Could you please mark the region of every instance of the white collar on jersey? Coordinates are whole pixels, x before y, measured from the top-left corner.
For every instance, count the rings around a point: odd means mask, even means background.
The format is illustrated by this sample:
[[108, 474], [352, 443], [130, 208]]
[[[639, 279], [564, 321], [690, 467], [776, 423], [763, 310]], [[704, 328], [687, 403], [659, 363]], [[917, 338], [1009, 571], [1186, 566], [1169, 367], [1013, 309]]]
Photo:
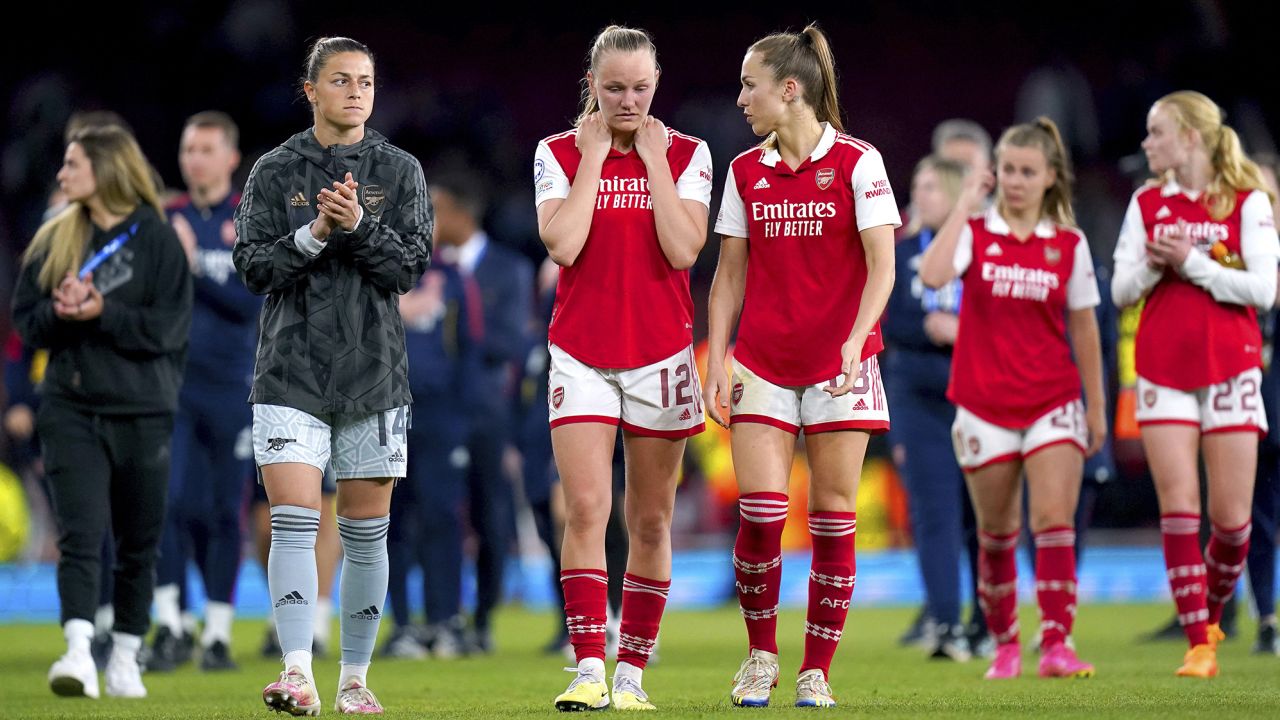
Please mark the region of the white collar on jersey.
[[[826, 155], [835, 144], [837, 132], [828, 122], [822, 122], [823, 133], [816, 147], [809, 157], [810, 162], [816, 162]], [[765, 151], [760, 158], [761, 163], [770, 167], [775, 167], [782, 157], [776, 147]]]
[[[984, 220], [987, 231], [997, 235], [1009, 236], [1012, 230], [1006, 220], [1002, 217], [993, 203], [984, 214]], [[1038, 237], [1047, 239], [1057, 236], [1057, 229], [1054, 223], [1048, 219], [1041, 219], [1034, 228], [1034, 234]]]
[[1175, 178], [1170, 178], [1161, 188], [1161, 197], [1172, 197], [1181, 194], [1183, 194], [1193, 201], [1197, 200], [1202, 193], [1182, 188]]

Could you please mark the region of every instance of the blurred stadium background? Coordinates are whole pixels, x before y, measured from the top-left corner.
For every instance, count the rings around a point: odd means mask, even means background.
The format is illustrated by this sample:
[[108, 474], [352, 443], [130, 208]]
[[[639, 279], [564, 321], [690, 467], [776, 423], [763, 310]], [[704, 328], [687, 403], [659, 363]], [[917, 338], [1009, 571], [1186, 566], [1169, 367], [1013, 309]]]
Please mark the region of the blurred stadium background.
[[[665, 5], [581, 9], [524, 7], [514, 12], [464, 4], [417, 5], [241, 0], [184, 4], [145, 2], [62, 7], [27, 5], [34, 20], [11, 28], [11, 49], [0, 86], [6, 109], [0, 119], [0, 297], [7, 303], [17, 257], [38, 225], [60, 163], [64, 123], [74, 110], [114, 110], [133, 126], [146, 153], [171, 188], [180, 186], [175, 150], [184, 118], [206, 108], [228, 111], [241, 126], [242, 180], [256, 157], [310, 122], [297, 85], [306, 41], [322, 35], [345, 34], [367, 43], [377, 55], [378, 93], [370, 125], [419, 158], [428, 174], [463, 169], [484, 179], [490, 202], [486, 222], [492, 236], [540, 262], [544, 255], [536, 231], [529, 172], [536, 140], [565, 128], [576, 112], [585, 53], [596, 30], [613, 21], [646, 28], [655, 36], [663, 73], [653, 112], [673, 127], [708, 140], [716, 160], [714, 215], [728, 161], [755, 141], [734, 104], [740, 62], [747, 44], [764, 34], [818, 20], [832, 39], [841, 75], [841, 93], [850, 132], [881, 148], [900, 203], [906, 202], [911, 170], [928, 151], [932, 127], [948, 117], [972, 117], [995, 135], [1006, 125], [1045, 113], [1056, 119], [1068, 140], [1077, 170], [1077, 212], [1097, 257], [1108, 263], [1129, 193], [1146, 172], [1138, 148], [1150, 102], [1173, 89], [1200, 89], [1223, 105], [1251, 152], [1276, 152], [1280, 94], [1275, 88], [1277, 10], [1275, 4], [1198, 0], [1127, 3], [1028, 3], [894, 2], [775, 8], [751, 5]], [[1167, 597], [1153, 494], [1138, 446], [1120, 418], [1113, 463], [1104, 469], [1082, 568], [1082, 600], [1150, 600]], [[677, 565], [671, 605], [693, 607], [722, 603], [732, 596], [733, 578], [727, 557], [737, 511], [726, 435], [714, 428], [694, 442], [677, 512]], [[37, 481], [0, 470], [0, 623], [56, 619], [52, 532]], [[905, 499], [882, 444], [866, 469], [859, 511], [860, 576], [855, 604], [918, 604], [921, 594], [906, 525]], [[553, 601], [537, 541], [524, 531], [508, 579], [509, 596], [537, 608]], [[238, 592], [242, 615], [262, 614], [268, 608], [262, 574], [247, 563]], [[700, 337], [717, 243], [712, 239], [692, 273]], [[1112, 396], [1124, 380], [1123, 357], [1111, 370]], [[788, 548], [805, 551], [802, 522]], [[795, 592], [802, 593], [800, 562], [792, 562]], [[0, 314], [0, 332], [9, 337], [9, 313]]]

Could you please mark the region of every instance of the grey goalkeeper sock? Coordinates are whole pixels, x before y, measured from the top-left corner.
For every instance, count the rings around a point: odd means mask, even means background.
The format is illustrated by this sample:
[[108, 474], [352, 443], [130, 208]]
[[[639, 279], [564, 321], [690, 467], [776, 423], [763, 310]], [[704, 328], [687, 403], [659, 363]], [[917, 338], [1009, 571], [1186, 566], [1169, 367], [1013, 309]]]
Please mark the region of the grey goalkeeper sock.
[[315, 555], [315, 545], [320, 519], [320, 511], [296, 506], [278, 505], [271, 508], [272, 533], [267, 575], [273, 606], [272, 612], [281, 649], [286, 654], [295, 651], [312, 652], [315, 602], [318, 594], [317, 566]]
[[340, 584], [340, 600], [341, 662], [345, 665], [367, 665], [372, 657], [388, 586], [388, 556], [386, 540], [389, 526], [389, 516], [366, 519], [351, 519], [338, 517], [337, 522], [344, 553]]

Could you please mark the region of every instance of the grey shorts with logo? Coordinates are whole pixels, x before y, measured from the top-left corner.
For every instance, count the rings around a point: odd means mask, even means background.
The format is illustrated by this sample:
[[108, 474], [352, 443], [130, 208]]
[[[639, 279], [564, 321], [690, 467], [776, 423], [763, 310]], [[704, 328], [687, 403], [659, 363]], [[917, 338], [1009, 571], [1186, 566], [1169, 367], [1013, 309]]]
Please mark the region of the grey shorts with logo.
[[303, 463], [317, 468], [323, 473], [329, 465], [338, 480], [361, 478], [405, 477], [407, 461], [407, 432], [411, 419], [409, 406], [375, 412], [354, 414], [336, 413], [318, 416], [285, 406], [254, 404], [253, 409], [253, 439], [255, 463], [259, 466], [290, 462]]

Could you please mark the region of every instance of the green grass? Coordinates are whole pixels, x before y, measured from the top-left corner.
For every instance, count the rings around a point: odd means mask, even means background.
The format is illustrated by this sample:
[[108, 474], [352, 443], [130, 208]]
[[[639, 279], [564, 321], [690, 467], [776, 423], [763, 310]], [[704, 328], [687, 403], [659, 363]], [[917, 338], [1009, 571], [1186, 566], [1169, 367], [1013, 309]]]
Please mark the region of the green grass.
[[[1250, 655], [1253, 623], [1243, 623], [1242, 634], [1219, 650], [1223, 676], [1208, 682], [1174, 678], [1172, 674], [1186, 647], [1180, 643], [1138, 643], [1134, 637], [1168, 619], [1172, 605], [1087, 606], [1081, 609], [1075, 637], [1084, 658], [1098, 665], [1098, 677], [1082, 681], [1036, 679], [1035, 655], [1024, 650], [1024, 678], [993, 684], [982, 681], [983, 660], [962, 664], [924, 660], [919, 650], [898, 648], [894, 641], [911, 616], [905, 609], [854, 609], [831, 676], [842, 716], [888, 718], [934, 715], [953, 717], [1140, 718], [1235, 718], [1280, 716], [1280, 658]], [[255, 654], [263, 632], [259, 621], [243, 621], [236, 626], [238, 672], [210, 675], [187, 667], [169, 675], [144, 675], [150, 695], [145, 701], [58, 699], [48, 691], [44, 674], [63, 646], [58, 629], [52, 625], [0, 627], [0, 665], [9, 684], [0, 718], [219, 718], [268, 717], [259, 693], [280, 668]], [[515, 716], [556, 716], [551, 700], [571, 680], [562, 657], [541, 655], [539, 648], [551, 636], [552, 622], [548, 615], [511, 610], [498, 617], [496, 655], [452, 661], [375, 661], [369, 679], [393, 718], [493, 718]], [[665, 617], [658, 661], [646, 672], [645, 687], [666, 718], [765, 714], [771, 716], [821, 712], [790, 707], [802, 644], [803, 612], [782, 612], [779, 621], [784, 680], [774, 694], [774, 707], [764, 710], [734, 709], [727, 700], [728, 683], [745, 650], [745, 633], [735, 608], [700, 612], [672, 612]], [[317, 661], [316, 668], [325, 714], [331, 711], [338, 669], [335, 661]], [[1023, 628], [1033, 627], [1034, 607], [1022, 608]]]

